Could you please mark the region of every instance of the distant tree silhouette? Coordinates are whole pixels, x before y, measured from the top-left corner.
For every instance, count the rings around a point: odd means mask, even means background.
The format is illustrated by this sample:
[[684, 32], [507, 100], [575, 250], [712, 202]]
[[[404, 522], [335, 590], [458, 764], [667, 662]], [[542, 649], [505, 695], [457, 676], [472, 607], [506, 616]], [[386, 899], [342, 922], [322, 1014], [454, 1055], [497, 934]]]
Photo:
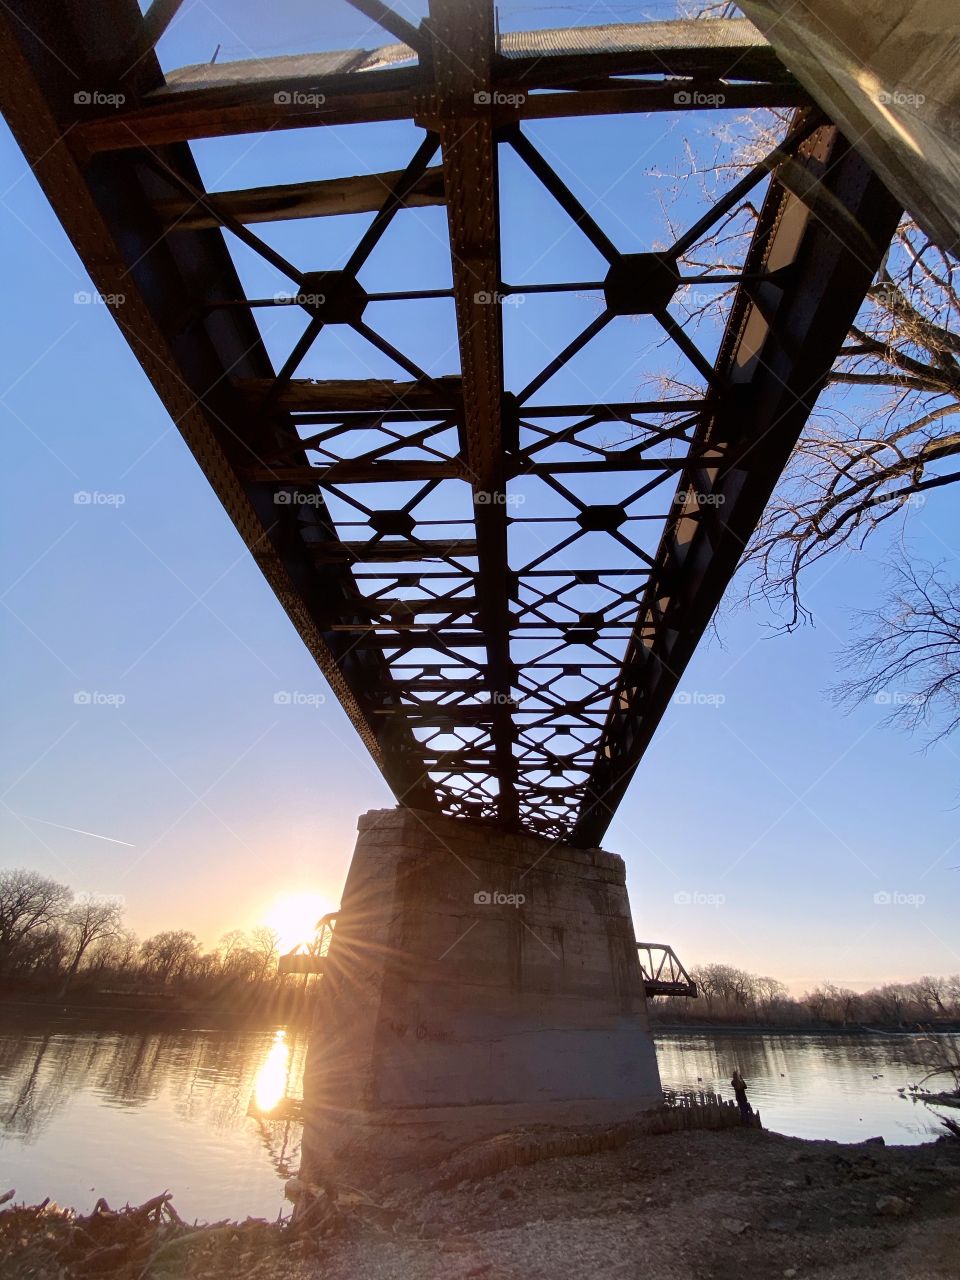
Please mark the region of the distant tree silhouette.
[[167, 930], [159, 933], [143, 941], [140, 947], [140, 954], [145, 970], [158, 979], [162, 985], [166, 985], [170, 979], [183, 973], [190, 963], [198, 958], [200, 954], [199, 942], [195, 934], [186, 930]]
[[63, 921], [70, 949], [68, 962], [61, 987], [61, 994], [65, 994], [85, 955], [93, 944], [114, 937], [121, 931], [122, 905], [118, 899], [98, 895], [86, 894], [77, 898], [64, 914]]
[[41, 933], [63, 917], [72, 897], [68, 887], [39, 873], [23, 869], [0, 870], [0, 975], [6, 974], [15, 963], [17, 953], [31, 937]]

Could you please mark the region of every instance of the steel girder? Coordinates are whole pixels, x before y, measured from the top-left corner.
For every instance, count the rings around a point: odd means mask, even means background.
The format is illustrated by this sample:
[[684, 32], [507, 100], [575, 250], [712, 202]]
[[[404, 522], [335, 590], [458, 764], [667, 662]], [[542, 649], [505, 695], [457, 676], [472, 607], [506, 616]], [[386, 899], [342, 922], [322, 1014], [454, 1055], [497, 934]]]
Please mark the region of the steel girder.
[[[489, 0], [432, 0], [429, 21], [414, 29], [377, 0], [351, 0], [404, 45], [320, 55], [187, 69], [164, 78], [151, 47], [178, 5], [156, 0], [143, 19], [134, 0], [108, 0], [94, 9], [78, 0], [12, 0], [0, 14], [3, 111], [98, 289], [127, 298], [115, 318], [241, 534], [401, 803], [597, 845], [721, 596], [814, 402], [893, 231], [900, 210], [866, 165], [807, 101], [748, 22], [652, 24], [495, 37]], [[622, 254], [529, 139], [525, 118], [687, 108], [721, 85], [726, 106], [798, 106], [791, 135], [662, 254]], [[525, 293], [591, 289], [604, 295], [600, 314], [523, 389], [504, 389], [502, 299], [511, 295], [500, 271], [498, 154], [513, 149], [607, 261], [604, 280], [523, 287]], [[206, 195], [187, 140], [258, 130], [414, 118], [425, 133], [407, 167], [387, 174]], [[618, 315], [651, 315], [695, 369], [703, 388], [690, 396], [621, 403], [552, 404], [540, 389]], [[717, 360], [709, 363], [667, 306], [682, 283], [680, 257], [770, 174], [771, 180], [737, 286]], [[453, 288], [367, 296], [356, 275], [400, 209], [446, 204]], [[367, 301], [453, 297], [460, 370], [432, 378], [363, 319]], [[368, 211], [375, 214], [343, 269], [322, 271], [287, 261], [251, 229], [257, 222]], [[302, 381], [296, 369], [326, 325], [347, 325], [399, 365], [405, 380]], [[510, 514], [510, 486], [536, 479], [566, 505], [562, 534], [536, 554], [513, 549], [514, 533], [551, 531], [556, 516]], [[226, 229], [290, 278], [288, 299], [245, 297], [221, 230]], [[258, 306], [297, 305], [309, 316], [303, 335], [279, 369], [272, 367], [254, 318]], [[635, 477], [629, 499], [602, 505], [576, 494], [576, 480], [600, 471]], [[446, 486], [472, 495], [465, 517], [444, 519], [437, 535], [418, 509]], [[662, 491], [660, 545], [643, 547], [634, 503]], [[567, 565], [560, 555], [600, 535], [619, 556]], [[123, 95], [120, 109], [74, 100], [78, 83]], [[333, 514], [345, 502], [356, 515], [351, 524]], [[611, 445], [605, 428], [627, 436]]]

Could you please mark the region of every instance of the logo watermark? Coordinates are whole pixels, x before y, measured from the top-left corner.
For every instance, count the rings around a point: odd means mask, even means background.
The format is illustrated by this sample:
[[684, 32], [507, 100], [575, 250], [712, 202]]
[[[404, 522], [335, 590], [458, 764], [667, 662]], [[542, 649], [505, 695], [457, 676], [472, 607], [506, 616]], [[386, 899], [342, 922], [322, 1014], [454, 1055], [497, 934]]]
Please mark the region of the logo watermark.
[[521, 307], [526, 301], [526, 293], [489, 293], [484, 289], [480, 289], [474, 295], [474, 301], [480, 307]]
[[493, 691], [490, 695], [489, 700], [491, 704], [508, 706], [514, 708], [520, 706], [520, 699], [514, 695], [501, 692], [502, 691]]
[[526, 95], [522, 93], [507, 93], [500, 91], [479, 91], [474, 93], [473, 100], [476, 105], [487, 106], [491, 105], [498, 106], [521, 106], [526, 100]]
[[725, 504], [725, 494], [700, 492], [692, 489], [678, 490], [674, 500], [675, 504], [685, 506], [694, 503], [700, 506], [710, 506], [719, 507]]
[[281, 106], [304, 106], [316, 108], [324, 105], [327, 97], [323, 94], [298, 90], [286, 91], [280, 90], [273, 95], [274, 104]]
[[318, 507], [323, 505], [323, 498], [321, 494], [308, 492], [282, 490], [274, 493], [273, 499], [274, 505], [307, 506], [314, 506]]
[[119, 507], [126, 504], [126, 495], [122, 493], [111, 493], [96, 491], [76, 491], [73, 496], [74, 505], [95, 506], [108, 506]]
[[108, 106], [117, 109], [126, 102], [126, 95], [118, 92], [106, 92], [96, 89], [92, 90], [81, 90], [74, 92], [73, 101], [75, 105], [84, 106]]
[[519, 506], [525, 504], [526, 496], [520, 493], [508, 493], [501, 491], [479, 491], [474, 494], [473, 500], [475, 505], [514, 506]]
[[481, 290], [476, 292], [473, 296], [474, 303], [481, 305], [497, 305], [506, 306], [510, 305], [517, 306], [522, 305], [526, 299], [524, 293], [509, 293], [493, 292]]
[[724, 705], [727, 697], [721, 693], [717, 693], [697, 691], [681, 691], [674, 693], [672, 701], [679, 705], [698, 705], [718, 707]]
[[909, 106], [915, 107], [923, 105], [926, 100], [926, 95], [919, 93], [905, 92], [897, 90], [888, 91], [880, 90], [877, 94], [877, 101], [882, 105]]
[[872, 896], [874, 904], [880, 906], [907, 906], [917, 909], [926, 902], [926, 895], [915, 893], [905, 893], [898, 891], [879, 891]]
[[290, 293], [286, 291], [279, 291], [274, 293], [273, 298], [274, 302], [280, 305], [294, 305], [320, 307], [326, 303], [326, 295], [318, 293]]
[[682, 90], [675, 93], [673, 99], [676, 106], [712, 107], [718, 107], [723, 105], [727, 99], [723, 93], [707, 93], [696, 90]]
[[326, 696], [321, 693], [309, 693], [298, 691], [281, 690], [274, 693], [273, 698], [274, 704], [280, 706], [309, 706], [315, 708], [322, 706], [326, 703]]
[[74, 895], [74, 906], [105, 906], [110, 905], [122, 909], [126, 904], [126, 898], [122, 895], [114, 893], [102, 893], [94, 891], [84, 891]]
[[76, 691], [73, 695], [74, 704], [80, 706], [107, 706], [118, 707], [124, 705], [126, 701], [126, 694], [96, 691]]
[[881, 690], [874, 695], [874, 704], [881, 706], [921, 706], [925, 703], [923, 695], [895, 691]]
[[683, 890], [673, 894], [673, 900], [676, 905], [693, 906], [705, 906], [718, 908], [726, 903], [726, 896], [721, 893]]
[[123, 306], [126, 301], [126, 295], [122, 293], [102, 293], [83, 290], [74, 292], [73, 301], [75, 305], [103, 305], [113, 308]]
[[507, 893], [497, 890], [481, 890], [474, 893], [473, 900], [476, 905], [505, 905], [518, 907], [524, 904], [527, 898], [521, 893]]

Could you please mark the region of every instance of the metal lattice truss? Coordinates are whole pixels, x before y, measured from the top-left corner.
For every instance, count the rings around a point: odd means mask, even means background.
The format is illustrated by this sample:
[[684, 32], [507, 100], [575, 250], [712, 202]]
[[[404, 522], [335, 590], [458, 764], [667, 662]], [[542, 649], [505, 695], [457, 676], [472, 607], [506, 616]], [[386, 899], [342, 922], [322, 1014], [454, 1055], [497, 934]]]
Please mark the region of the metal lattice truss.
[[641, 973], [646, 995], [650, 997], [659, 995], [698, 998], [697, 984], [691, 977], [669, 944], [638, 942], [637, 947]]
[[[431, 0], [428, 19], [415, 28], [376, 0], [351, 2], [403, 43], [386, 48], [190, 67], [164, 77], [152, 49], [179, 5], [155, 0], [143, 17], [133, 0], [55, 0], [10, 0], [0, 17], [5, 114], [99, 289], [127, 297], [116, 319], [249, 547], [402, 803], [597, 845], [721, 596], [814, 402], [893, 231], [899, 212], [883, 186], [799, 89], [754, 28], [744, 21], [662, 23], [496, 36], [490, 0]], [[794, 106], [789, 136], [661, 252], [623, 253], [530, 139], [528, 120], [581, 115], [685, 110], [721, 96], [725, 107]], [[188, 142], [231, 134], [408, 119], [422, 128], [422, 140], [404, 167], [393, 172], [207, 195]], [[521, 160], [603, 257], [604, 275], [593, 281], [513, 285], [501, 277], [499, 159], [505, 148]], [[696, 394], [623, 403], [555, 403], [549, 382], [610, 325], [650, 317], [691, 368]], [[368, 294], [357, 275], [404, 209], [445, 204], [452, 288]], [[504, 299], [572, 291], [597, 295], [594, 318], [524, 386], [504, 385]], [[444, 297], [456, 303], [450, 373], [431, 375], [372, 325], [369, 304]], [[398, 380], [306, 380], [296, 374], [319, 335], [331, 327], [352, 331], [396, 364]], [[256, 231], [257, 223], [373, 213], [344, 265], [330, 269], [321, 226], [308, 259], [290, 261]], [[767, 184], [752, 242], [737, 272], [692, 277], [682, 259], [760, 184]], [[735, 289], [716, 359], [706, 359], [673, 304], [691, 282]], [[289, 280], [289, 297], [246, 297], [224, 237], [234, 237]], [[255, 320], [261, 307], [296, 306], [306, 315], [304, 332], [277, 368], [269, 358]], [[619, 500], [596, 501], [597, 473], [625, 481]], [[123, 94], [122, 106], [75, 93], [77, 83]]]

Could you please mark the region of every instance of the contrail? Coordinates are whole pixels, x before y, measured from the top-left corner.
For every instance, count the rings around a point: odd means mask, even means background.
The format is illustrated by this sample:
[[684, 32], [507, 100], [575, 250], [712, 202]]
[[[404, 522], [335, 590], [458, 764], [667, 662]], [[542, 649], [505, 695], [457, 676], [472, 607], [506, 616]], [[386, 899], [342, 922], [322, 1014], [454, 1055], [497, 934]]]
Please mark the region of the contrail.
[[101, 840], [131, 848], [137, 847], [135, 844], [103, 835], [72, 827], [54, 823], [47, 820], [25, 817], [24, 821], [35, 822], [54, 827], [58, 829], [84, 835]]

